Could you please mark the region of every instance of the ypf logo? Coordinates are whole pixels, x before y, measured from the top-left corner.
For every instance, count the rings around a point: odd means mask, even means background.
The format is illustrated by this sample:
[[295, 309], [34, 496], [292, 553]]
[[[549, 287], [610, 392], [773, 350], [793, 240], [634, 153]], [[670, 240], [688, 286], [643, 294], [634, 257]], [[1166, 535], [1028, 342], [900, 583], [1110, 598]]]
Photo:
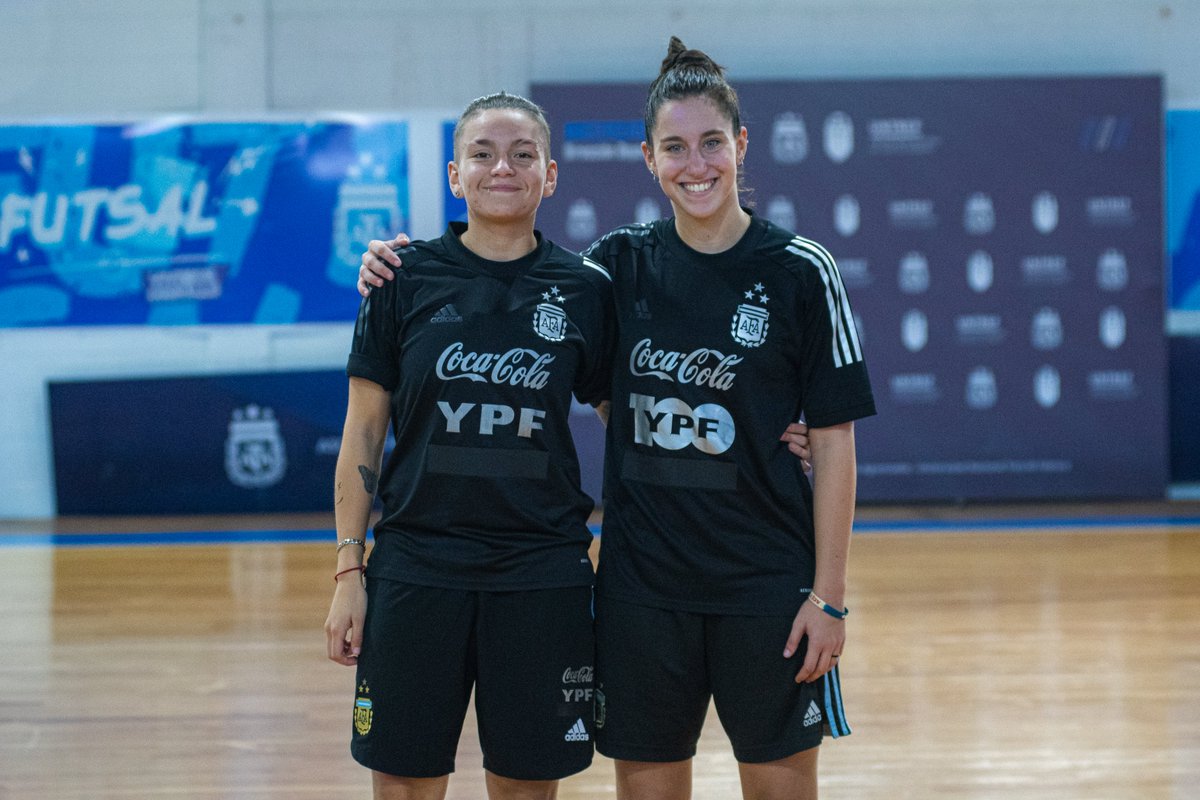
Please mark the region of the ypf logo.
[[693, 408], [679, 398], [666, 398], [658, 400], [651, 396], [631, 393], [629, 404], [635, 415], [634, 440], [637, 444], [662, 447], [669, 450], [679, 450], [691, 445], [702, 452], [712, 455], [723, 453], [729, 449], [735, 439], [735, 427], [731, 415], [720, 405], [708, 403]]

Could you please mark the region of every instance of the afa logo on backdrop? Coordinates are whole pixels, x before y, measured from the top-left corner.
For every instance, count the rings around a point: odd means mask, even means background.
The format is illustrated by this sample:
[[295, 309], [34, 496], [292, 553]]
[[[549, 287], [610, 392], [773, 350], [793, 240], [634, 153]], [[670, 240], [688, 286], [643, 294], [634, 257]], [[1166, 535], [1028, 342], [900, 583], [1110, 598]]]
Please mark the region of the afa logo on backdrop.
[[228, 435], [225, 445], [225, 468], [227, 476], [234, 485], [247, 489], [267, 488], [278, 484], [284, 477], [287, 467], [286, 447], [277, 420], [272, 409], [251, 404], [233, 411], [228, 427]]

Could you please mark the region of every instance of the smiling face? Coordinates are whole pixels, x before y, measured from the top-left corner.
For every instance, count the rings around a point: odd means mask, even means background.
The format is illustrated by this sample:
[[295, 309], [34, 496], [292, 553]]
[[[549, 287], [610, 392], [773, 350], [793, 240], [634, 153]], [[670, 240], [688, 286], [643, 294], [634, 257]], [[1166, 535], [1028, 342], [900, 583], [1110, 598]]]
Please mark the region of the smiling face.
[[734, 130], [732, 120], [724, 114], [708, 99], [701, 95], [666, 102], [659, 110], [653, 132], [653, 143], [643, 143], [643, 153], [648, 167], [657, 176], [663, 191], [670, 200], [677, 218], [700, 222], [717, 219], [739, 211], [738, 190], [738, 167], [745, 155], [748, 137], [746, 129]]
[[448, 177], [451, 188], [457, 196], [464, 197], [468, 207], [468, 224], [485, 223], [511, 224], [528, 222], [531, 228], [541, 200], [551, 195], [556, 187], [557, 164], [548, 158], [548, 144], [540, 126], [529, 114], [513, 108], [495, 108], [480, 111], [461, 123], [455, 142], [455, 161], [448, 163]]

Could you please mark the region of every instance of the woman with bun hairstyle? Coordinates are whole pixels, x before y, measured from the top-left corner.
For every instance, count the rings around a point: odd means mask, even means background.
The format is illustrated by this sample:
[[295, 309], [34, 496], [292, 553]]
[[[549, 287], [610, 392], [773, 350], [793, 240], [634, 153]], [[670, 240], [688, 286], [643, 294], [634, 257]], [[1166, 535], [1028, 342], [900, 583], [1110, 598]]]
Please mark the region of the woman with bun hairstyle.
[[[740, 172], [749, 144], [736, 93], [715, 61], [674, 37], [645, 104], [644, 163], [672, 204], [673, 218], [616, 229], [583, 252], [613, 272], [619, 332], [606, 444], [604, 517], [597, 580], [596, 749], [616, 761], [618, 796], [624, 800], [690, 797], [691, 762], [711, 698], [730, 738], [746, 798], [816, 798], [817, 752], [823, 737], [850, 733], [842, 708], [837, 666], [845, 645], [847, 561], [855, 501], [856, 473], [854, 421], [876, 411], [849, 302], [833, 258], [823, 247], [754, 215], [739, 203]], [[803, 417], [807, 421], [813, 484], [770, 434]]]

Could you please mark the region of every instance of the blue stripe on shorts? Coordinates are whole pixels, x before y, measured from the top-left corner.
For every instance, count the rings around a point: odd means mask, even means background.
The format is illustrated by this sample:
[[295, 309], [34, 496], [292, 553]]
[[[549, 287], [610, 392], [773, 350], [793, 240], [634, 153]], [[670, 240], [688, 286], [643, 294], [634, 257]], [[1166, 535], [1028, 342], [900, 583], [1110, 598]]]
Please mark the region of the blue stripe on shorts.
[[853, 733], [846, 719], [842, 699], [838, 667], [835, 666], [823, 676], [824, 697], [827, 734], [835, 739]]

